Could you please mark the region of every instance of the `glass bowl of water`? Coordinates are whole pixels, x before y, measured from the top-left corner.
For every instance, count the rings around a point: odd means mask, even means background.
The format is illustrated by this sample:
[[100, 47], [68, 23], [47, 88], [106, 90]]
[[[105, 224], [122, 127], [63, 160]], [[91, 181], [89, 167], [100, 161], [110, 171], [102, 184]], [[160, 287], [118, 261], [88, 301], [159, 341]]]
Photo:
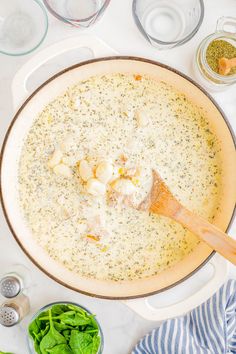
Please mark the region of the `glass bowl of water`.
[[63, 22], [74, 26], [82, 29], [88, 27], [96, 22], [102, 15], [109, 4], [110, 0], [59, 0], [61, 1], [55, 0], [43, 0], [45, 5], [51, 14]]
[[179, 46], [187, 42], [196, 34], [202, 23], [204, 15], [204, 5], [203, 0], [133, 0], [133, 14], [136, 24], [143, 35], [151, 44], [159, 49], [168, 49]]
[[15, 56], [27, 54], [33, 51], [41, 44], [47, 33], [48, 27], [48, 20], [46, 11], [42, 3], [36, 0], [0, 0], [0, 53]]

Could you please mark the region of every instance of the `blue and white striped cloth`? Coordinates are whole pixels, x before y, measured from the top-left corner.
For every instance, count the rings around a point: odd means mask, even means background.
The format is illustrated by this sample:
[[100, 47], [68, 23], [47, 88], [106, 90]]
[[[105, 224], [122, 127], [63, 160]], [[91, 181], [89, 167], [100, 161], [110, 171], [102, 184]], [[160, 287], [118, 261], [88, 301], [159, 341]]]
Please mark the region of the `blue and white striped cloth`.
[[154, 330], [139, 341], [135, 348], [133, 349], [132, 354], [223, 354], [236, 353], [236, 281], [230, 280], [224, 284], [214, 296], [204, 303], [183, 317], [168, 320], [162, 324], [159, 328]]

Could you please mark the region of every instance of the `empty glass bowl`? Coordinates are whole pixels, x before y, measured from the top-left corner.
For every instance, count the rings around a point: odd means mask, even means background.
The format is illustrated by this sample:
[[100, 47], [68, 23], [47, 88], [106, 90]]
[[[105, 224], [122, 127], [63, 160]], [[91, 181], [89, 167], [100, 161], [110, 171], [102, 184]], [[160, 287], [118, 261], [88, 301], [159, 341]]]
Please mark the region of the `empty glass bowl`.
[[9, 55], [23, 55], [31, 52], [41, 44], [47, 33], [48, 25], [48, 20], [46, 11], [43, 5], [38, 0], [0, 0], [0, 52]]
[[85, 28], [96, 22], [101, 16], [111, 0], [59, 0], [61, 1], [55, 0], [43, 0], [45, 5], [50, 12], [57, 18], [65, 23], [67, 23], [80, 28]]
[[133, 0], [133, 13], [134, 19], [140, 31], [149, 42], [160, 49], [167, 49], [181, 45], [188, 41], [193, 37], [200, 27], [204, 16], [204, 7], [203, 0]]

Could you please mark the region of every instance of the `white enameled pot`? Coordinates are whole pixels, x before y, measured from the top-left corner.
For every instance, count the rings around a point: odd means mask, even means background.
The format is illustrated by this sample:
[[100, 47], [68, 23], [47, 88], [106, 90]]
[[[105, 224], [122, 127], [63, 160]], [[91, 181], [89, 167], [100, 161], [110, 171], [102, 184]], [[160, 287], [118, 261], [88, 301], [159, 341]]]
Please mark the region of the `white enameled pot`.
[[[45, 105], [59, 95], [69, 86], [94, 75], [116, 72], [131, 72], [150, 75], [158, 80], [163, 80], [185, 94], [192, 102], [205, 110], [211, 126], [221, 143], [223, 167], [223, 196], [220, 210], [215, 218], [214, 223], [223, 230], [227, 230], [232, 220], [235, 206], [236, 180], [235, 150], [233, 134], [223, 112], [210, 96], [192, 80], [174, 69], [153, 61], [141, 58], [120, 56], [112, 49], [99, 39], [86, 35], [80, 35], [57, 43], [39, 52], [22, 67], [16, 75], [12, 84], [12, 89], [14, 106], [17, 111], [6, 134], [1, 154], [1, 198], [4, 211], [8, 224], [17, 242], [32, 261], [45, 273], [53, 279], [74, 290], [88, 295], [111, 299], [122, 299], [130, 307], [144, 317], [150, 320], [162, 320], [181, 315], [199, 305], [213, 294], [220, 286], [226, 278], [227, 272], [227, 262], [221, 257], [217, 255], [204, 243], [200, 243], [192, 253], [173, 267], [155, 276], [139, 280], [114, 282], [87, 279], [71, 272], [53, 260], [36, 242], [32, 236], [23, 218], [18, 204], [17, 171], [23, 142], [35, 118]], [[95, 59], [75, 65], [55, 75], [38, 88], [31, 96], [26, 88], [27, 81], [31, 74], [49, 60], [67, 51], [82, 47], [90, 48], [93, 52]], [[192, 275], [207, 262], [211, 263], [214, 270], [211, 279], [200, 289], [186, 299], [178, 301], [172, 305], [156, 308], [150, 304], [147, 296], [161, 292], [165, 295], [166, 290], [177, 285]]]

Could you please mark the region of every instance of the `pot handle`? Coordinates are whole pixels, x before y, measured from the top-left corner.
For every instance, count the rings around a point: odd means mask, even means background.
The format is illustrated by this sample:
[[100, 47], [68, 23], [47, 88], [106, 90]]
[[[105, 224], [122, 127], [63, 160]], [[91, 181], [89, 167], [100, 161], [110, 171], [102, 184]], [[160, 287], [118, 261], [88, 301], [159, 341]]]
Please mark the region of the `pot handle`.
[[47, 47], [39, 52], [23, 65], [15, 75], [12, 82], [12, 92], [14, 109], [17, 109], [28, 96], [29, 94], [26, 87], [27, 81], [33, 72], [34, 72], [40, 67], [48, 61], [53, 58], [70, 50], [81, 48], [83, 47], [91, 49], [93, 53], [95, 58], [111, 55], [117, 54], [117, 52], [110, 47], [104, 42], [100, 39], [94, 36], [88, 35], [80, 35], [74, 37], [68, 38]]
[[[178, 302], [165, 307], [157, 308], [153, 306], [149, 303], [150, 297], [142, 298], [133, 300], [129, 300], [123, 301], [126, 305], [139, 315], [147, 320], [154, 321], [164, 321], [168, 319], [181, 316], [192, 310], [200, 305], [211, 297], [220, 287], [225, 281], [227, 277], [228, 271], [228, 264], [226, 260], [222, 257], [217, 254], [207, 263], [212, 265], [214, 269], [214, 273], [212, 277], [202, 288], [192, 295], [185, 299]], [[181, 285], [183, 286], [187, 286], [188, 279]]]

